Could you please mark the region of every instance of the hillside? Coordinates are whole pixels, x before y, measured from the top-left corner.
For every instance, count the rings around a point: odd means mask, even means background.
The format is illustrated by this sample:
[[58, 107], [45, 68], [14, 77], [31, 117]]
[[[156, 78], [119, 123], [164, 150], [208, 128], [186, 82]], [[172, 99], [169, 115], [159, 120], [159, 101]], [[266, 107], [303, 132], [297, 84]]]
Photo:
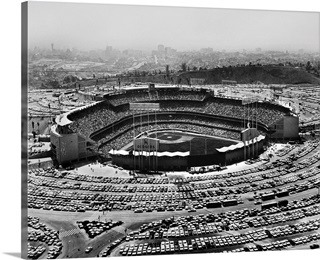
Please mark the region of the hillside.
[[290, 67], [270, 66], [247, 66], [245, 67], [231, 67], [214, 69], [209, 71], [198, 71], [188, 72], [180, 74], [181, 83], [187, 83], [187, 78], [206, 78], [207, 84], [219, 84], [223, 80], [234, 80], [241, 84], [257, 82], [258, 81], [262, 82], [266, 84], [301, 84], [305, 83], [314, 84], [320, 84], [320, 79], [315, 77], [303, 70]]
[[300, 69], [290, 67], [276, 66], [247, 66], [245, 67], [232, 67], [218, 68], [211, 70], [195, 71], [181, 72], [178, 74], [170, 75], [168, 78], [165, 74], [160, 74], [151, 76], [122, 78], [122, 82], [146, 82], [169, 83], [175, 83], [188, 84], [189, 78], [206, 78], [206, 84], [221, 84], [221, 80], [234, 80], [241, 84], [246, 84], [260, 82], [267, 84], [320, 84], [320, 79]]

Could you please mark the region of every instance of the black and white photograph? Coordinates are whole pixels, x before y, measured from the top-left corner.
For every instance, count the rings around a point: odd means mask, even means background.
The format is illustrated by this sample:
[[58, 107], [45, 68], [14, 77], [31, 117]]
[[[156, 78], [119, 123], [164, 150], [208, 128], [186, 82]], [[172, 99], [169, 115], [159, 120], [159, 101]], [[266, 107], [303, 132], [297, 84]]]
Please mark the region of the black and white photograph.
[[21, 111], [22, 157], [21, 196], [22, 216], [21, 257], [29, 259], [84, 258], [93, 257], [165, 257], [172, 255], [210, 254], [215, 258], [230, 252], [233, 258], [253, 254], [259, 257], [272, 251], [317, 250], [320, 246], [320, 14], [316, 11], [257, 10], [230, 8], [164, 6], [30, 1], [21, 3], [22, 25], [22, 106]]

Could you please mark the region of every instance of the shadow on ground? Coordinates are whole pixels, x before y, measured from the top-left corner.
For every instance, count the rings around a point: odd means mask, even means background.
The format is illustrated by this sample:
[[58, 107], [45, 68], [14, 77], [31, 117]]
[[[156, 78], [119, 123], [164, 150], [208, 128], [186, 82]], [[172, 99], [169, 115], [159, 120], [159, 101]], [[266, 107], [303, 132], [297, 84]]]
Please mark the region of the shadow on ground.
[[21, 258], [21, 253], [19, 252], [4, 252], [3, 254], [11, 256], [18, 258]]

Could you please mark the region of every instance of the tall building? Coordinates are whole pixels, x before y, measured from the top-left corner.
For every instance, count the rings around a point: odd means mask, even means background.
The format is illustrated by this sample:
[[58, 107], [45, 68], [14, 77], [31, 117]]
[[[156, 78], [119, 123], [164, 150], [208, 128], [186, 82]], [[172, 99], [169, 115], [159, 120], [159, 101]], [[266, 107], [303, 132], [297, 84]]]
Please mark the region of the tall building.
[[171, 55], [172, 51], [171, 47], [165, 47], [165, 54], [167, 55]]
[[113, 50], [112, 46], [106, 46], [105, 52], [105, 56], [107, 57], [111, 56]]
[[158, 44], [158, 50], [160, 53], [164, 53], [165, 52], [165, 48], [164, 45], [160, 44], [159, 46]]
[[170, 47], [165, 47], [165, 54], [169, 56], [175, 55], [177, 52], [177, 50]]

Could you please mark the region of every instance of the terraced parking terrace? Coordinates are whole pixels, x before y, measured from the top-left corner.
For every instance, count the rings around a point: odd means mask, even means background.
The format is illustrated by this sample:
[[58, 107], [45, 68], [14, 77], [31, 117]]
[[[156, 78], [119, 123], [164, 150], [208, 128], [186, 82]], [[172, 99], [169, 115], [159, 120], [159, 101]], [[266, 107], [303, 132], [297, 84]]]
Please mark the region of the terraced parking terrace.
[[[318, 248], [320, 236], [320, 199], [319, 195], [320, 173], [320, 139], [314, 138], [300, 144], [273, 144], [260, 158], [219, 169], [213, 166], [195, 168], [188, 172], [168, 172], [157, 175], [136, 174], [110, 164], [93, 163], [70, 170], [47, 168], [29, 170], [28, 177], [29, 236], [29, 258], [42, 258], [100, 256], [125, 256], [186, 253], [259, 251], [310, 248]], [[267, 156], [272, 153], [272, 157]]]

